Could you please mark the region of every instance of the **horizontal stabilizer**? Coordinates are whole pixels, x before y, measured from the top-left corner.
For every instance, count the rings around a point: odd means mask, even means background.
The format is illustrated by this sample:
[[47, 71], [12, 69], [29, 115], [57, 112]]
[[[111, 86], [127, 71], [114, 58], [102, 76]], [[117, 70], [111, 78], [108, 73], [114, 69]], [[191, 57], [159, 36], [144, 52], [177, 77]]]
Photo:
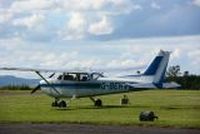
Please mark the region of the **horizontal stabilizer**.
[[174, 88], [180, 88], [181, 86], [181, 85], [175, 82], [170, 82], [166, 83], [163, 83], [162, 87], [165, 88], [171, 89]]
[[150, 83], [141, 83], [139, 84], [126, 84], [129, 86], [133, 88], [147, 89], [152, 89], [157, 88], [154, 84]]
[[175, 82], [170, 82], [168, 83], [163, 83], [160, 85], [155, 84], [151, 83], [145, 83], [131, 84], [126, 84], [129, 86], [133, 88], [145, 89], [149, 89], [162, 88], [172, 89], [173, 88], [179, 88], [182, 86], [180, 85]]

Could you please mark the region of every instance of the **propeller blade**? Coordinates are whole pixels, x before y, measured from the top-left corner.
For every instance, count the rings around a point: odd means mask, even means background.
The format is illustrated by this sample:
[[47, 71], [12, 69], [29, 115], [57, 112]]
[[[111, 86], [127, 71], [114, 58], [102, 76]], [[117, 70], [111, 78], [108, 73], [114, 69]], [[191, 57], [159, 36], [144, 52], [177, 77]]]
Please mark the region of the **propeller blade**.
[[40, 85], [36, 86], [31, 92], [31, 94], [32, 94], [38, 90], [40, 89]]
[[52, 73], [49, 77], [50, 78], [52, 78], [55, 74], [56, 73]]

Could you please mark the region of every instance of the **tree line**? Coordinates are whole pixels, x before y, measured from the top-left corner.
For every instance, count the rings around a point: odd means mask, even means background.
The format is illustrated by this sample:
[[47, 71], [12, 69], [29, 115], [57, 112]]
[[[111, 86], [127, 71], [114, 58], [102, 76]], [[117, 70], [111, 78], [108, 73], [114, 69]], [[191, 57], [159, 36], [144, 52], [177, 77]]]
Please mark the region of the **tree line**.
[[196, 89], [200, 90], [200, 75], [190, 74], [189, 71], [187, 71], [181, 72], [180, 66], [178, 65], [174, 65], [176, 66], [170, 66], [167, 71], [166, 74], [166, 81], [174, 81], [181, 85], [181, 89]]
[[0, 90], [32, 90], [32, 88], [30, 86], [26, 85], [10, 85], [1, 87], [0, 86]]

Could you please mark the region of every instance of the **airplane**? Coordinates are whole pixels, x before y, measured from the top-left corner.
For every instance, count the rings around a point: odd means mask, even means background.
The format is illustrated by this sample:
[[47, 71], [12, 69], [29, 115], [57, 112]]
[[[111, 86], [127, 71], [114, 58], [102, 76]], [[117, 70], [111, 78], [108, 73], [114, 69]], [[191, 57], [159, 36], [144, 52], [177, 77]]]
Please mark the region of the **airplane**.
[[[135, 91], [139, 91], [151, 89], [170, 88], [177, 88], [181, 86], [174, 82], [165, 82], [165, 74], [169, 61], [169, 57], [171, 52], [161, 50], [144, 72], [140, 74], [134, 75], [126, 75], [122, 76], [108, 77], [104, 76], [102, 72], [88, 71], [72, 71], [52, 70], [42, 69], [22, 68], [18, 68], [4, 67], [0, 68], [0, 70], [4, 70], [9, 71], [13, 70], [18, 71], [25, 71], [34, 72], [42, 79], [39, 83], [31, 92], [31, 95], [39, 89], [44, 93], [51, 97], [55, 98], [55, 101], [52, 102], [52, 107], [66, 108], [69, 105], [62, 99], [66, 98], [71, 100], [77, 98], [89, 97], [93, 101], [95, 106], [102, 106], [102, 99], [96, 98], [97, 96], [113, 94], [119, 93], [123, 93]], [[40, 72], [49, 72], [53, 73], [46, 79]], [[61, 73], [56, 76], [55, 73]]]

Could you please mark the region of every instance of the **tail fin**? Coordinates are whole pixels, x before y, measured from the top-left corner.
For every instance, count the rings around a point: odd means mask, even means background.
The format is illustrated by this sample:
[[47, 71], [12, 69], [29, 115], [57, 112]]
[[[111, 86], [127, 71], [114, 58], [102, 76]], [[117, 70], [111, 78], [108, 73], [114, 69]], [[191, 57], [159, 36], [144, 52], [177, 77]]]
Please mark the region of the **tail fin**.
[[153, 83], [158, 84], [162, 83], [164, 80], [166, 70], [169, 60], [170, 52], [166, 51], [160, 50], [159, 54], [156, 56], [152, 62], [145, 71], [143, 75], [148, 76], [153, 76]]

